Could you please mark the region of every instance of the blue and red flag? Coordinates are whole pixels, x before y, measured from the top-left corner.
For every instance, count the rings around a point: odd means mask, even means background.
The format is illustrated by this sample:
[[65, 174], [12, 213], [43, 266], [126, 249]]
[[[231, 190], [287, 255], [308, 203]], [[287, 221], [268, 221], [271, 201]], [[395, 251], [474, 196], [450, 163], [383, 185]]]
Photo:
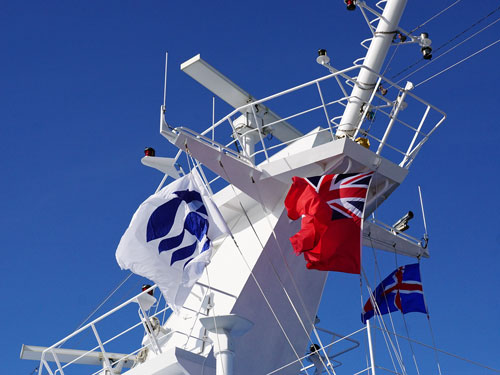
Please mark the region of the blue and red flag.
[[366, 197], [373, 172], [366, 173], [326, 175], [306, 178], [293, 177], [293, 183], [285, 200], [285, 205], [290, 219], [295, 220], [302, 218], [301, 230], [289, 239], [297, 255], [303, 254], [307, 262], [306, 267], [310, 269], [337, 271], [356, 274], [360, 274], [360, 260], [362, 225]]
[[404, 314], [411, 312], [415, 312], [428, 313], [424, 298], [419, 266], [419, 263], [402, 266], [393, 272], [379, 284], [375, 290], [373, 297], [377, 305], [379, 311], [375, 311], [372, 300], [368, 299], [363, 309], [361, 316], [362, 322], [365, 323], [376, 314], [382, 315], [399, 310]]

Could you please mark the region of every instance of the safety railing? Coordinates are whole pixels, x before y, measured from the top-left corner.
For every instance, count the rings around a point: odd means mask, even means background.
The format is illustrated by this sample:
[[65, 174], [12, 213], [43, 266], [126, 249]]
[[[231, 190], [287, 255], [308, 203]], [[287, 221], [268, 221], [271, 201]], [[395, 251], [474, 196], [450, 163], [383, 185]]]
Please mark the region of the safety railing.
[[[355, 77], [360, 69], [366, 69], [375, 73], [364, 65], [351, 67], [308, 82], [270, 96], [251, 102], [232, 111], [200, 134], [185, 127], [168, 128], [165, 123], [162, 132], [181, 133], [205, 143], [232, 157], [254, 166], [272, 160], [274, 155], [290, 144], [309, 137], [321, 138], [322, 144], [336, 139], [336, 131], [340, 124], [347, 101], [358, 99], [347, 95], [348, 86], [359, 85]], [[363, 88], [371, 91], [370, 99], [363, 104], [353, 139], [360, 142], [361, 137], [369, 141], [363, 143], [377, 154], [382, 156], [405, 168], [409, 168], [423, 145], [447, 117], [444, 112], [410, 92], [414, 87], [408, 82], [404, 88], [377, 73], [378, 79], [375, 85]], [[281, 126], [282, 130], [291, 129], [291, 124], [303, 134], [299, 136], [295, 129], [280, 140], [273, 133], [284, 134], [276, 130]], [[271, 108], [274, 112], [279, 113], [281, 117], [275, 116], [273, 121], [264, 121]]]
[[[142, 355], [151, 350], [156, 355], [163, 353], [161, 342], [165, 342], [173, 334], [189, 335], [184, 332], [170, 331], [165, 331], [162, 327], [167, 312], [171, 309], [165, 304], [160, 308], [161, 299], [149, 308], [144, 301], [145, 296], [149, 299], [148, 292], [154, 290], [156, 285], [149, 289], [128, 300], [77, 330], [58, 342], [44, 350], [41, 355], [39, 370], [39, 375], [43, 375], [45, 371], [51, 375], [64, 375], [69, 365], [80, 364], [100, 365], [98, 370], [92, 374], [109, 374], [120, 373], [123, 366], [128, 362], [127, 367], [132, 367], [143, 361]], [[123, 310], [128, 306], [137, 304], [139, 321], [116, 334], [109, 334], [109, 329], [97, 329], [98, 324]], [[61, 348], [71, 339], [84, 336], [89, 332], [96, 342], [91, 349], [84, 350], [65, 349]], [[105, 349], [110, 346], [125, 348], [130, 347], [132, 341], [135, 349], [125, 354], [119, 354]], [[127, 326], [134, 315], [127, 315]], [[110, 338], [104, 339], [103, 330]], [[124, 335], [128, 335], [125, 340], [120, 340]], [[199, 340], [203, 340], [197, 337], [187, 337]], [[132, 339], [131, 334], [134, 330], [136, 332]], [[123, 320], [123, 317], [118, 318], [114, 320]], [[48, 361], [56, 363], [51, 365]], [[157, 334], [163, 332], [162, 336]]]
[[337, 358], [358, 348], [361, 344], [365, 342], [365, 336], [366, 326], [360, 329], [347, 335], [339, 334], [322, 328], [316, 327], [317, 332], [326, 339], [322, 344], [310, 342], [314, 348], [315, 348], [299, 358], [276, 369], [265, 375], [275, 375], [283, 373], [290, 373], [292, 368], [302, 363], [304, 366], [299, 369], [299, 374], [331, 374], [336, 372], [333, 369], [343, 364]]
[[[117, 340], [121, 337], [140, 327], [143, 328], [137, 338], [139, 338], [145, 334], [148, 338], [148, 344], [144, 347], [148, 347], [156, 353], [161, 353], [161, 349], [153, 333], [154, 329], [152, 323], [152, 319], [164, 313], [170, 308], [166, 305], [161, 309], [157, 308], [154, 314], [148, 315], [146, 311], [148, 309], [143, 302], [144, 296], [149, 296], [148, 293], [157, 287], [154, 286], [123, 303], [82, 327], [46, 349], [42, 352], [39, 369], [39, 375], [43, 375], [45, 369], [51, 375], [59, 374], [64, 375], [68, 366], [82, 362], [82, 359], [93, 357], [96, 358], [95, 353], [99, 353], [98, 359], [102, 362], [102, 366], [95, 374], [99, 373], [106, 369], [112, 375], [117, 368], [121, 368], [126, 361], [136, 362], [136, 355], [143, 347], [138, 348], [126, 354], [118, 354], [107, 351], [104, 347]], [[108, 339], [104, 339], [102, 334], [98, 332], [97, 325], [105, 319], [121, 311], [130, 304], [137, 304], [139, 312], [139, 322], [138, 322], [118, 333]], [[72, 359], [63, 364], [61, 358], [62, 348], [69, 340], [78, 336], [82, 337], [90, 331], [94, 338], [96, 345], [88, 350], [73, 350]], [[55, 362], [55, 369], [53, 370], [48, 360]]]
[[[189, 350], [197, 344], [203, 346], [212, 344], [208, 337], [199, 337], [193, 334], [193, 329], [198, 317], [208, 315], [201, 311], [205, 298], [200, 303], [200, 308], [196, 310], [186, 306], [182, 308], [185, 314], [192, 314], [195, 318], [191, 327], [184, 327], [184, 331], [165, 328], [165, 323], [170, 315], [171, 310], [161, 295], [158, 300], [148, 294], [158, 287], [154, 285], [90, 322], [44, 350], [41, 355], [38, 375], [48, 374], [53, 375], [64, 375], [70, 373], [74, 373], [72, 365], [83, 364], [98, 366], [95, 372], [85, 370], [85, 373], [94, 375], [99, 374], [108, 375], [121, 373], [123, 367], [131, 368], [143, 362], [150, 351], [155, 355], [160, 355], [165, 349], [167, 341], [173, 336], [183, 337], [184, 345], [179, 345], [184, 349]], [[236, 298], [236, 296], [197, 281], [198, 287], [205, 291], [205, 297], [213, 298], [214, 293], [223, 295], [230, 298]], [[67, 348], [70, 344], [79, 348]], [[78, 349], [82, 347], [89, 348], [84, 350]], [[66, 371], [72, 366], [71, 372]]]

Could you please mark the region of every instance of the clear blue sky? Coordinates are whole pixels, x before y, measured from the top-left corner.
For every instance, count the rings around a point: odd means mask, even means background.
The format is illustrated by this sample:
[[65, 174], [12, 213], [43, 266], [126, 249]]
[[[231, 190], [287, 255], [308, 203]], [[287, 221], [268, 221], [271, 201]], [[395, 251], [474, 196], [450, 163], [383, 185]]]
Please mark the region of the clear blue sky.
[[[154, 1], [48, 1], [2, 2], [0, 17], [2, 60], [0, 72], [0, 137], [2, 141], [0, 243], [3, 256], [0, 264], [2, 297], [0, 350], [4, 373], [29, 375], [37, 363], [18, 360], [21, 343], [48, 346], [70, 333], [126, 275], [115, 262], [114, 250], [135, 209], [155, 189], [162, 176], [139, 163], [144, 146], [154, 146], [160, 156], [174, 156], [175, 150], [159, 133], [158, 120], [163, 91], [164, 53], [169, 50], [167, 116], [170, 123], [201, 130], [211, 125], [211, 94], [178, 69], [180, 63], [198, 54], [256, 97], [262, 97], [326, 74], [315, 62], [317, 48], [327, 48], [336, 68], [345, 68], [365, 52], [358, 43], [369, 34], [360, 12], [347, 12], [341, 0], [307, 2], [257, 1], [250, 2]], [[500, 369], [498, 353], [499, 330], [496, 318], [500, 307], [498, 266], [500, 245], [498, 189], [499, 149], [498, 102], [500, 43], [416, 89], [415, 93], [447, 112], [448, 120], [424, 147], [405, 182], [380, 209], [380, 218], [391, 223], [409, 209], [419, 213], [417, 185], [422, 185], [429, 229], [431, 258], [422, 261], [424, 289], [431, 313], [432, 324], [438, 347]], [[320, 313], [324, 327], [346, 333], [359, 327], [359, 279], [348, 275], [331, 274]], [[434, 48], [441, 45], [499, 6], [498, 0], [462, 1], [421, 30], [429, 32]], [[415, 84], [500, 38], [500, 22], [413, 76]], [[410, 0], [400, 25], [409, 31], [452, 3], [448, 0], [434, 2]], [[393, 61], [387, 75], [391, 77], [421, 56], [417, 46], [408, 46]], [[143, 280], [133, 277], [104, 309], [109, 309], [137, 291]], [[411, 313], [406, 317], [411, 332], [427, 332], [421, 339], [430, 344], [426, 317]], [[455, 363], [443, 365], [444, 372], [456, 374], [489, 373]], [[383, 277], [394, 269], [394, 257], [381, 254], [379, 260]], [[500, 17], [498, 12], [447, 46], [441, 52]], [[420, 218], [415, 220], [412, 233], [419, 238], [423, 232]], [[413, 261], [398, 257], [399, 265]], [[223, 116], [221, 101], [217, 117]]]

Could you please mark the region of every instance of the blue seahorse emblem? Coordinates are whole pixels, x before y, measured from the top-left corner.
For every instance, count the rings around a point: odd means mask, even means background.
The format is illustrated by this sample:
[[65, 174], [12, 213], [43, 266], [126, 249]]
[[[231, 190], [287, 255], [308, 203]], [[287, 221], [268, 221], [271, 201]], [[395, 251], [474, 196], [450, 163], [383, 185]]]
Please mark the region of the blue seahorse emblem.
[[[200, 193], [192, 190], [184, 190], [174, 192], [175, 197], [156, 208], [148, 220], [146, 238], [147, 242], [162, 238], [158, 246], [159, 253], [166, 251], [173, 251], [170, 264], [171, 265], [178, 261], [186, 260], [183, 267], [185, 267], [194, 257], [193, 255], [202, 241], [200, 253], [204, 252], [210, 248], [210, 240], [207, 236], [209, 225], [206, 207], [204, 205]], [[177, 212], [184, 201], [191, 210], [184, 219], [183, 231], [179, 234], [171, 234], [171, 232]], [[194, 242], [190, 245], [179, 248], [183, 241], [187, 231], [194, 238]]]

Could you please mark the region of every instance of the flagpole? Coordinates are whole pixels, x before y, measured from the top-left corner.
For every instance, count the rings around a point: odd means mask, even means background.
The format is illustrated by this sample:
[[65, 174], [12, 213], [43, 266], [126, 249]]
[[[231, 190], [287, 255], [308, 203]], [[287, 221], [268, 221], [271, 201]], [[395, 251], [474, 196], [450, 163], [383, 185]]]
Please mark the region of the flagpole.
[[371, 335], [371, 327], [370, 320], [369, 318], [366, 322], [367, 335], [368, 339], [369, 351], [370, 355], [371, 371], [371, 375], [375, 375], [375, 365], [373, 347]]

